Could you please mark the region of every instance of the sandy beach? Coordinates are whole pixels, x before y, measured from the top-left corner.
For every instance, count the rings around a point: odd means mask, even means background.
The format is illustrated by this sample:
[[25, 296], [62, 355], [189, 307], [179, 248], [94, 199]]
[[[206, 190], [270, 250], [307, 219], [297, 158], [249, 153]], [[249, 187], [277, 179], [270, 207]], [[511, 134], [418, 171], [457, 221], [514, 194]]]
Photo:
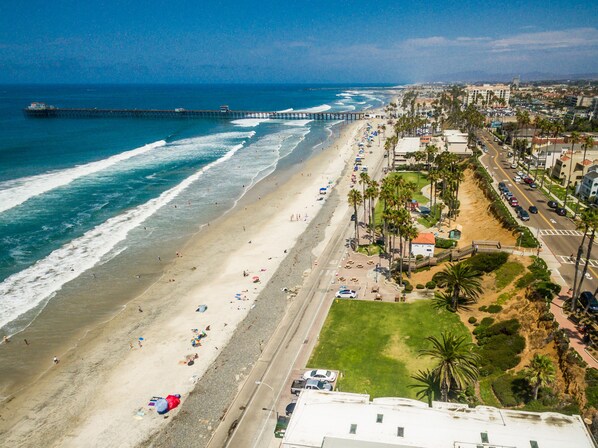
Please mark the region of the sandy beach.
[[[59, 365], [49, 365], [48, 371], [32, 385], [4, 405], [0, 417], [0, 432], [5, 446], [135, 446], [149, 439], [169, 422], [147, 406], [152, 397], [180, 394], [184, 403], [169, 416], [185, 408], [185, 399], [194, 387], [201, 388], [202, 377], [218, 357], [251, 309], [271, 306], [260, 294], [284, 261], [292, 268], [297, 255], [293, 249], [320, 210], [327, 205], [337, 183], [356, 149], [355, 143], [366, 123], [358, 122], [345, 127], [335, 143], [305, 163], [303, 169], [288, 179], [279, 177], [268, 179], [276, 187], [271, 193], [262, 195], [268, 189], [258, 186], [246, 196], [239, 207], [204, 229], [184, 247], [172, 249], [178, 254], [159, 281], [130, 303], [116, 317], [90, 332], [76, 347], [59, 355]], [[282, 311], [292, 295], [280, 288], [277, 294], [270, 292], [272, 304]], [[295, 277], [289, 285], [278, 277], [276, 282], [291, 290], [299, 286], [303, 272], [294, 272]], [[192, 346], [193, 337], [203, 332], [205, 336], [197, 347]], [[251, 365], [242, 366], [235, 379], [240, 383], [243, 371]], [[264, 341], [260, 341], [252, 348], [258, 354]], [[319, 188], [330, 186], [326, 195], [319, 195]], [[200, 304], [207, 307], [205, 312], [195, 312]], [[263, 326], [259, 319], [248, 325]], [[315, 245], [318, 241], [308, 241], [305, 246]], [[344, 195], [339, 201], [346, 207]], [[194, 357], [192, 366], [186, 361]]]

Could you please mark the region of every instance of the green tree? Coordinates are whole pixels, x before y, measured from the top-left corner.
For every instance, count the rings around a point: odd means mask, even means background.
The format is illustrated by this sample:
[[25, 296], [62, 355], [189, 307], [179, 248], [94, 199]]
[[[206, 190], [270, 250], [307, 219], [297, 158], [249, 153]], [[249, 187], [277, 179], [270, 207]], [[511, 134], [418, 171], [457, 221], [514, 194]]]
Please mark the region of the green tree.
[[359, 191], [355, 189], [351, 189], [348, 194], [348, 204], [354, 208], [355, 226], [355, 233], [356, 245], [359, 246], [359, 235], [358, 228], [359, 226], [357, 212], [357, 207], [363, 203], [363, 197]]
[[551, 360], [547, 355], [535, 354], [527, 368], [524, 371], [525, 376], [532, 387], [533, 399], [537, 401], [538, 393], [540, 388], [549, 384], [555, 379], [555, 367]]
[[464, 390], [471, 384], [475, 383], [479, 375], [478, 365], [480, 361], [479, 355], [474, 352], [474, 345], [466, 340], [465, 336], [458, 337], [452, 333], [442, 333], [440, 339], [434, 336], [430, 336], [426, 338], [433, 346], [429, 349], [420, 350], [419, 356], [428, 356], [434, 359], [437, 363], [436, 367], [432, 370], [438, 381], [440, 388], [442, 401], [448, 401], [451, 390]]
[[437, 284], [440, 288], [445, 288], [452, 297], [452, 310], [457, 312], [460, 298], [469, 300], [476, 301], [478, 297], [483, 291], [481, 284], [481, 273], [472, 269], [471, 267], [463, 263], [451, 263], [442, 271], [436, 274]]

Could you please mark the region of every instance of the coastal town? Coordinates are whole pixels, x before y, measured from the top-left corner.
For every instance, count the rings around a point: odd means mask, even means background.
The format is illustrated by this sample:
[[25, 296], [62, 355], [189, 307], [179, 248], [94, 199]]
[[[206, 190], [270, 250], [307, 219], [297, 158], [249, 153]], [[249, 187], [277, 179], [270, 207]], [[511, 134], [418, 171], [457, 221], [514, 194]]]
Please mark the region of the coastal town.
[[[598, 376], [596, 274], [592, 253], [598, 218], [594, 181], [598, 167], [597, 123], [598, 87], [595, 83], [522, 85], [516, 78], [511, 85], [419, 85], [407, 87], [380, 113], [372, 113], [353, 144], [353, 157], [335, 190], [346, 198], [343, 247], [332, 256], [317, 258], [311, 271], [320, 271], [317, 288], [293, 298], [320, 301], [309, 327], [297, 321], [301, 341], [281, 335], [280, 344], [297, 353], [289, 367], [289, 356], [277, 350], [263, 352], [270, 368], [257, 367], [225, 415], [209, 446], [343, 446], [351, 440], [359, 446], [451, 446], [593, 446], [598, 423], [595, 398]], [[251, 396], [243, 393], [247, 386], [255, 391]]]

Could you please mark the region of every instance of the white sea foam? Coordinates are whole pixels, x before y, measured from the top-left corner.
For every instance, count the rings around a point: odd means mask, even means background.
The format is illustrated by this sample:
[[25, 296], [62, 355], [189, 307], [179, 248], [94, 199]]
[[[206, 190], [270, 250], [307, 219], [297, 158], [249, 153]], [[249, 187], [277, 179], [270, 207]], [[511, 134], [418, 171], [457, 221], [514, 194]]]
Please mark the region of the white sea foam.
[[156, 142], [131, 150], [120, 153], [102, 160], [57, 171], [29, 177], [22, 178], [5, 182], [0, 185], [0, 212], [6, 211], [23, 203], [29, 199], [59, 187], [67, 185], [79, 178], [92, 174], [110, 167], [124, 161], [149, 152], [157, 148], [166, 145], [165, 141], [161, 140]]
[[240, 119], [231, 121], [231, 123], [237, 126], [242, 127], [255, 127], [264, 122], [269, 121], [271, 120], [267, 118], [247, 118], [245, 119]]
[[304, 109], [300, 109], [294, 111], [296, 112], [313, 113], [315, 113], [324, 112], [331, 109], [331, 106], [327, 104], [323, 104], [323, 105], [313, 107]]
[[300, 127], [305, 126], [309, 123], [313, 121], [308, 119], [306, 120], [287, 120], [283, 121], [284, 126]]
[[158, 210], [174, 199], [211, 169], [227, 161], [244, 146], [245, 141], [231, 148], [220, 158], [207, 165], [172, 188], [164, 192], [159, 196], [122, 214], [111, 218], [60, 248], [55, 250], [46, 257], [37, 261], [34, 265], [10, 276], [0, 283], [0, 328], [52, 297], [67, 283], [102, 261], [118, 243], [126, 239], [129, 232], [141, 224]]
[[283, 109], [285, 110], [276, 111], [279, 113], [285, 113], [294, 111], [294, 109], [293, 108], [289, 108], [287, 109]]

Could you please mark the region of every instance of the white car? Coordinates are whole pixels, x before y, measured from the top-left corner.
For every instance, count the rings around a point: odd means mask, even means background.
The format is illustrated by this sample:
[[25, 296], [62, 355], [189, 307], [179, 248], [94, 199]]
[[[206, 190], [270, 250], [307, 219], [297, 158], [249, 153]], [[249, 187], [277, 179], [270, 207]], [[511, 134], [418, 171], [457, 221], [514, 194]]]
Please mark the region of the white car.
[[518, 175], [514, 177], [514, 181], [517, 183], [520, 183], [522, 180], [520, 176]]
[[356, 298], [357, 296], [357, 292], [353, 290], [345, 289], [337, 291], [337, 292], [335, 296], [337, 298]]
[[517, 164], [513, 163], [512, 165], [511, 163], [511, 168], [515, 169], [516, 167], [517, 169]]
[[524, 175], [525, 174], [521, 171], [518, 171], [517, 174], [519, 177], [523, 177]]
[[308, 380], [312, 379], [319, 380], [327, 382], [334, 382], [337, 376], [335, 372], [327, 370], [311, 370], [304, 373], [302, 377], [304, 380]]

